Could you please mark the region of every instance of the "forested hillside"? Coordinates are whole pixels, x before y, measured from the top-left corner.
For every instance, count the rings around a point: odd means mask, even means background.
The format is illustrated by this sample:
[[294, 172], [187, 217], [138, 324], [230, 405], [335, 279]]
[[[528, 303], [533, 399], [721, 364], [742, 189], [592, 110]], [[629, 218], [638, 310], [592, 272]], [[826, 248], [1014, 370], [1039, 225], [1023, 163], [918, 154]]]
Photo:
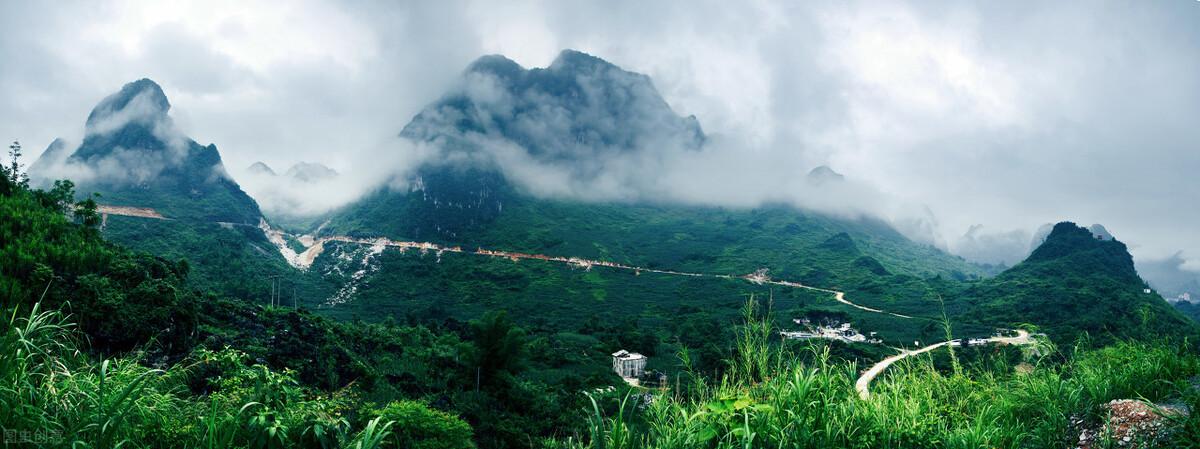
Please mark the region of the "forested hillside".
[[1138, 276], [1131, 257], [1123, 243], [1110, 238], [1097, 237], [1086, 229], [1069, 222], [1058, 223], [1045, 241], [1025, 261], [995, 277], [971, 286], [962, 294], [970, 310], [966, 319], [997, 323], [1034, 323], [1052, 337], [1064, 343], [1084, 335], [1106, 342], [1131, 338], [1151, 338], [1168, 335], [1197, 337], [1200, 326], [1177, 311], [1157, 294]]
[[86, 118], [83, 141], [73, 148], [60, 139], [55, 141], [29, 169], [34, 186], [47, 186], [60, 177], [71, 177], [81, 197], [93, 197], [100, 205], [151, 209], [165, 219], [148, 222], [146, 218], [131, 218], [114, 215], [103, 216], [101, 229], [106, 239], [172, 260], [190, 260], [190, 279], [203, 288], [243, 298], [267, 300], [270, 296], [269, 277], [286, 274], [290, 269], [257, 228], [262, 217], [258, 205], [228, 175], [216, 146], [199, 144], [178, 129], [169, 113], [171, 106], [161, 87], [150, 79], [141, 79], [127, 84], [98, 103]]
[[[93, 201], [74, 202], [70, 183], [58, 183], [51, 191], [29, 190], [26, 179], [6, 168], [0, 186], [0, 282], [5, 320], [0, 368], [6, 387], [0, 390], [0, 428], [39, 430], [38, 438], [52, 446], [131, 447], [336, 447], [358, 443], [365, 447], [475, 447], [513, 447], [533, 436], [549, 436], [577, 426], [584, 399], [568, 394], [588, 379], [575, 380], [569, 390], [526, 378], [521, 373], [540, 363], [527, 364], [531, 340], [501, 312], [449, 328], [331, 321], [291, 307], [262, 307], [195, 288], [188, 280], [189, 263], [132, 252], [102, 239]], [[610, 382], [603, 371], [593, 381]]]

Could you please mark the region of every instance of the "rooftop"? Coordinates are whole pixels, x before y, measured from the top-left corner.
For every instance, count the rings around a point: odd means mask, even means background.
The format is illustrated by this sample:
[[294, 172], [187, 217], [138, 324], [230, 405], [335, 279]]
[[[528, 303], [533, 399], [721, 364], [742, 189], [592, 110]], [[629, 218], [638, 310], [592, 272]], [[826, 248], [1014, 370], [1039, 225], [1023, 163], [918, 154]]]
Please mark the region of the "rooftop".
[[638, 353], [634, 353], [624, 350], [619, 350], [611, 355], [615, 358], [627, 360], [631, 360], [645, 358], [642, 354]]

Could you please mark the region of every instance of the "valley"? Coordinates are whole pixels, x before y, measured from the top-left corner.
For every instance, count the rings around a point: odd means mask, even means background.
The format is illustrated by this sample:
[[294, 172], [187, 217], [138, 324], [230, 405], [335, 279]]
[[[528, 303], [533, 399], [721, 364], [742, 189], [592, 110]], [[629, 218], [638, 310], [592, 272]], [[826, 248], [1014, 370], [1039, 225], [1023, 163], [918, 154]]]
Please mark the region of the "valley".
[[[0, 336], [0, 430], [38, 429], [62, 432], [61, 447], [536, 449], [749, 448], [946, 449], [1067, 447], [1108, 424], [1106, 411], [1131, 399], [1187, 404], [1193, 414], [1170, 425], [1200, 435], [1200, 326], [1163, 299], [1139, 272], [1129, 246], [1101, 225], [1078, 226], [1084, 208], [1045, 208], [1035, 239], [1014, 231], [997, 238], [975, 224], [966, 235], [977, 256], [999, 244], [996, 264], [965, 258], [948, 242], [934, 211], [843, 153], [842, 146], [881, 143], [870, 136], [813, 146], [803, 138], [749, 144], [720, 117], [701, 126], [705, 102], [674, 103], [680, 90], [661, 92], [654, 79], [582, 51], [563, 49], [543, 67], [527, 67], [501, 54], [479, 56], [414, 104], [375, 108], [374, 118], [320, 144], [279, 137], [325, 126], [260, 114], [271, 126], [249, 120], [227, 130], [193, 118], [217, 110], [235, 117], [243, 104], [210, 102], [185, 80], [134, 79], [95, 103], [80, 130], [55, 124], [56, 138], [27, 170], [16, 141], [0, 171]], [[338, 91], [307, 91], [288, 116], [301, 121], [305, 105], [335, 125], [361, 102]], [[188, 136], [190, 130], [222, 140], [223, 150]], [[982, 194], [956, 206], [981, 214]], [[379, 86], [370, 96], [392, 101], [394, 93]], [[1177, 448], [1194, 443], [1163, 432]], [[187, 110], [174, 115], [168, 92]], [[1164, 271], [1186, 267], [1180, 254]], [[953, 190], [986, 193], [963, 184]]]

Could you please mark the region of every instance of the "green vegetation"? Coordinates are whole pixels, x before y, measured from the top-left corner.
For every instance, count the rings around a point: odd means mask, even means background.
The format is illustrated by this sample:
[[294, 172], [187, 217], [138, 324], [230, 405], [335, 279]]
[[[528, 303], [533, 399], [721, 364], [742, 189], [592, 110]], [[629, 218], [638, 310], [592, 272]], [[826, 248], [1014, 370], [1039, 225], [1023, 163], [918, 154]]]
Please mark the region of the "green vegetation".
[[[183, 135], [175, 128], [167, 114], [170, 104], [159, 86], [147, 78], [126, 84], [119, 92], [104, 99], [92, 110], [87, 120], [87, 128], [100, 127], [104, 132], [88, 132], [79, 146], [65, 160], [96, 170], [95, 177], [79, 185], [79, 191], [86, 193], [99, 192], [107, 205], [154, 208], [166, 217], [204, 222], [225, 222], [257, 224], [261, 214], [256, 203], [226, 174], [220, 155], [215, 145], [202, 145]], [[45, 173], [33, 173], [39, 178], [47, 181]]]
[[[531, 341], [509, 321], [498, 318], [469, 323], [455, 329], [380, 323], [336, 322], [300, 310], [259, 306], [195, 289], [187, 280], [190, 264], [130, 252], [101, 238], [93, 202], [71, 203], [71, 184], [61, 183], [52, 191], [29, 190], [22, 176], [10, 176], [5, 168], [0, 198], [0, 309], [5, 319], [0, 357], [4, 387], [0, 393], [0, 428], [35, 436], [38, 446], [79, 447], [406, 447], [416, 438], [434, 447], [519, 447], [582, 423], [582, 402], [573, 402], [567, 391], [522, 374]], [[503, 346], [493, 346], [491, 336], [506, 335]]]
[[[290, 271], [256, 229], [196, 221], [111, 218], [102, 234], [94, 201], [74, 201], [73, 185], [62, 181], [49, 191], [30, 189], [17, 167], [4, 168], [0, 190], [0, 310], [5, 318], [0, 344], [0, 429], [32, 431], [39, 447], [414, 447], [427, 448], [592, 447], [1043, 447], [1059, 445], [1074, 432], [1070, 417], [1099, 422], [1099, 405], [1113, 398], [1175, 399], [1198, 405], [1187, 380], [1200, 373], [1200, 361], [1186, 341], [1160, 337], [1194, 335], [1194, 327], [1144, 293], [1122, 244], [1085, 238], [1065, 223], [1030, 260], [992, 279], [962, 281], [949, 257], [910, 265], [904, 258], [913, 245], [880, 237], [869, 222], [843, 223], [786, 210], [731, 211], [608, 205], [595, 210], [611, 219], [546, 215], [564, 223], [562, 243], [549, 245], [552, 254], [580, 255], [658, 267], [731, 274], [754, 272], [761, 257], [777, 277], [845, 290], [855, 302], [917, 316], [909, 319], [854, 309], [819, 291], [754, 285], [737, 279], [693, 278], [595, 268], [588, 271], [540, 261], [511, 261], [466, 255], [387, 251], [374, 256], [379, 269], [357, 281], [354, 301], [313, 313], [281, 297], [283, 307], [262, 306], [270, 275], [283, 275], [282, 288], [298, 286], [300, 306], [316, 306], [350, 278], [365, 248], [334, 243], [307, 275]], [[874, 383], [870, 402], [858, 399], [853, 387], [858, 368], [892, 353], [882, 345], [780, 342], [775, 331], [798, 317], [832, 317], [897, 344], [988, 334], [998, 325], [1035, 324], [1058, 344], [1081, 342], [1068, 350], [969, 347], [900, 362]], [[670, 373], [672, 389], [661, 392], [628, 389], [608, 368], [608, 354], [625, 347], [652, 357], [648, 367]], [[517, 249], [540, 248], [532, 237], [543, 227], [511, 236]], [[155, 251], [156, 258], [103, 240], [106, 235]], [[517, 213], [504, 228], [546, 225]], [[1045, 310], [1076, 303], [1079, 317], [1055, 316]], [[591, 222], [614, 226], [631, 237], [625, 242]], [[1197, 447], [1183, 431], [1175, 447]], [[766, 308], [775, 314], [741, 323]], [[674, 229], [663, 245], [651, 237]], [[1195, 430], [1200, 423], [1190, 418], [1179, 425]], [[771, 248], [796, 248], [780, 257]]]
[[[920, 277], [940, 276], [959, 279], [980, 278], [990, 271], [933, 248], [910, 241], [883, 222], [870, 219], [840, 219], [783, 206], [741, 209], [619, 203], [583, 203], [571, 201], [538, 199], [499, 187], [490, 187], [497, 190], [489, 200], [503, 203], [503, 212], [478, 215], [433, 206], [434, 193], [414, 192], [405, 194], [386, 191], [375, 193], [342, 213], [323, 229], [323, 233], [437, 242], [445, 244], [607, 260], [646, 267], [710, 273], [745, 274], [767, 266], [779, 278], [802, 280], [831, 287], [851, 287], [855, 275], [886, 276], [889, 272]], [[470, 191], [449, 193], [470, 196]]]
[[1058, 223], [1044, 244], [1031, 253], [1028, 259], [994, 278], [970, 285], [960, 295], [968, 310], [963, 319], [988, 323], [1033, 323], [1058, 342], [1068, 343], [1082, 335], [1088, 335], [1099, 344], [1127, 338], [1152, 338], [1165, 335], [1200, 336], [1197, 325], [1174, 309], [1140, 279], [1125, 245], [1119, 241], [1098, 239], [1085, 229], [1070, 223]]
[[314, 277], [296, 275], [295, 270], [289, 266], [274, 246], [257, 227], [181, 220], [154, 220], [136, 217], [109, 216], [103, 231], [104, 238], [127, 247], [172, 260], [187, 260], [190, 268], [189, 275], [190, 285], [203, 291], [212, 291], [223, 295], [267, 304], [271, 295], [271, 276], [283, 277], [280, 285], [284, 290], [280, 296], [284, 304], [292, 305], [293, 288], [302, 297], [299, 301], [328, 295], [332, 288]]
[[426, 447], [470, 447], [470, 428], [455, 416], [438, 412], [418, 403], [398, 402], [379, 409], [364, 409], [349, 389], [324, 394], [302, 386], [290, 371], [276, 371], [260, 364], [251, 364], [245, 354], [231, 349], [214, 352], [202, 349], [164, 370], [148, 368], [131, 357], [97, 360], [80, 353], [73, 343], [76, 339], [70, 325], [59, 312], [39, 310], [37, 305], [25, 311], [6, 308], [4, 330], [0, 337], [0, 379], [0, 428], [21, 431], [29, 439], [9, 439], [8, 445], [48, 447], [179, 447], [184, 448], [273, 447], [411, 447], [402, 444], [416, 431], [431, 441]]
[[1173, 306], [1182, 314], [1189, 317], [1198, 322], [1200, 322], [1200, 304], [1196, 304], [1180, 301]]
[[888, 371], [886, 379], [874, 383], [870, 400], [860, 400], [854, 390], [856, 366], [832, 361], [828, 351], [815, 346], [797, 354], [775, 348], [766, 341], [768, 322], [751, 320], [740, 334], [738, 356], [732, 360], [730, 372], [719, 381], [698, 382], [689, 394], [660, 394], [648, 398], [628, 397], [621, 401], [595, 401], [587, 433], [558, 443], [563, 448], [748, 448], [752, 447], [825, 448], [1036, 448], [1071, 447], [1082, 425], [1095, 426], [1107, 418], [1100, 413], [1101, 405], [1115, 398], [1174, 399], [1186, 402], [1193, 415], [1175, 419], [1180, 428], [1163, 447], [1200, 447], [1200, 415], [1200, 390], [1188, 380], [1200, 372], [1200, 358], [1191, 346], [1165, 342], [1144, 343], [1124, 341], [1102, 349], [1081, 349], [1068, 358], [1046, 345], [1017, 357], [1029, 367], [1017, 371], [1003, 351], [957, 371], [938, 370], [930, 356], [902, 362]]

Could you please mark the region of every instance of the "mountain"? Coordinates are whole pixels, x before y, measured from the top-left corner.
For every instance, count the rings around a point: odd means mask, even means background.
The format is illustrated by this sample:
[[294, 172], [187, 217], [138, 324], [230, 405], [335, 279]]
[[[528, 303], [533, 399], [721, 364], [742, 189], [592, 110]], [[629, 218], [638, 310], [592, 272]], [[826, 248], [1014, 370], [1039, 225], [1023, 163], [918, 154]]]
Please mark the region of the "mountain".
[[696, 118], [676, 116], [646, 75], [626, 71], [601, 59], [567, 49], [548, 68], [526, 69], [501, 55], [483, 56], [468, 66], [461, 78], [461, 85], [421, 111], [399, 133], [403, 139], [432, 146], [439, 152], [405, 181], [408, 191], [380, 191], [335, 218], [332, 225], [344, 232], [402, 235], [412, 238], [457, 240], [466, 232], [495, 219], [524, 192], [517, 176], [503, 168], [504, 163], [549, 164], [576, 181], [600, 178], [609, 158], [649, 151], [664, 144], [698, 151], [706, 139]]
[[277, 173], [270, 167], [264, 163], [259, 161], [252, 164], [247, 168], [247, 172], [257, 175], [277, 176]]
[[317, 182], [329, 179], [338, 176], [338, 172], [320, 163], [298, 162], [292, 166], [285, 172], [285, 176], [287, 176], [302, 182]]
[[45, 173], [59, 166], [71, 155], [68, 144], [62, 138], [56, 138], [30, 166], [28, 172], [33, 176], [37, 177], [41, 174]]
[[101, 228], [106, 239], [171, 260], [189, 259], [193, 278], [197, 286], [246, 299], [267, 297], [268, 282], [246, 283], [245, 278], [287, 272], [286, 262], [258, 227], [262, 215], [256, 202], [227, 175], [216, 145], [201, 145], [178, 130], [169, 114], [170, 104], [161, 87], [150, 79], [142, 79], [127, 84], [95, 106], [85, 122], [85, 138], [73, 148], [60, 139], [55, 141], [31, 167], [31, 177], [44, 185], [55, 179], [69, 179], [75, 182], [79, 196], [99, 193], [98, 204], [152, 209], [167, 220], [108, 213]]
[[[981, 276], [978, 267], [921, 244], [909, 241], [883, 222], [870, 219], [843, 219], [771, 204], [753, 210], [689, 206], [648, 201], [628, 202], [585, 201], [535, 195], [521, 179], [537, 175], [508, 169], [504, 162], [514, 158], [563, 167], [573, 178], [599, 177], [611, 155], [659, 151], [665, 144], [697, 152], [704, 151], [705, 135], [695, 117], [678, 116], [658, 93], [650, 78], [581, 52], [566, 50], [547, 68], [527, 69], [502, 56], [485, 56], [470, 64], [462, 75], [461, 85], [419, 112], [401, 131], [400, 137], [432, 148], [439, 153], [400, 183], [405, 189], [381, 189], [335, 214], [321, 232], [492, 247], [569, 256], [604, 258], [659, 266], [749, 272], [766, 265], [798, 277], [804, 270], [804, 251], [837, 233], [850, 232], [861, 247], [895, 273]], [[842, 176], [823, 166], [809, 176], [815, 183], [840, 182]]]
[[476, 153], [495, 141], [482, 142], [478, 137], [494, 137], [518, 145], [534, 159], [573, 164], [580, 175], [595, 175], [599, 168], [586, 165], [604, 154], [647, 150], [651, 145], [673, 143], [696, 149], [704, 143], [705, 137], [695, 116], [679, 117], [661, 97], [647, 76], [627, 71], [599, 58], [567, 49], [547, 68], [526, 69], [500, 55], [485, 56], [470, 64], [463, 77], [465, 86], [424, 109], [402, 131], [400, 136], [417, 141], [439, 141], [444, 152], [453, 153]]
[[117, 92], [103, 99], [90, 113], [85, 124], [85, 136], [81, 145], [68, 151], [61, 140], [56, 140], [35, 163], [31, 175], [44, 181], [60, 177], [71, 177], [80, 193], [99, 192], [102, 196], [99, 202], [106, 205], [153, 208], [166, 217], [206, 221], [256, 224], [261, 216], [257, 204], [227, 175], [216, 145], [200, 145], [177, 129], [169, 115], [170, 104], [159, 85], [147, 78], [126, 84]]
[[1021, 263], [995, 277], [981, 281], [967, 289], [963, 296], [972, 307], [967, 318], [981, 322], [1018, 324], [1023, 323], [1035, 324], [1057, 341], [1068, 343], [1085, 333], [1094, 339], [1106, 341], [1114, 338], [1149, 337], [1173, 335], [1197, 335], [1197, 325], [1178, 313], [1140, 278], [1125, 244], [1112, 238], [1107, 232], [1097, 233], [1097, 226], [1087, 229], [1068, 222], [1055, 224], [1042, 243]]
[[1138, 271], [1149, 283], [1156, 290], [1173, 305], [1184, 314], [1200, 322], [1200, 273], [1186, 268], [1187, 261], [1181, 252], [1159, 260], [1143, 260], [1138, 262], [1137, 267]]
[[981, 224], [976, 224], [969, 227], [967, 231], [955, 241], [953, 252], [971, 261], [1005, 267], [1017, 264], [1032, 252], [1031, 244], [1031, 235], [1025, 230], [1013, 230], [1005, 232], [990, 232]]
[[806, 176], [807, 181], [812, 184], [820, 186], [820, 185], [835, 184], [845, 182], [845, 177], [827, 166], [821, 165], [811, 170]]
[[[1025, 230], [1013, 230], [1001, 232], [990, 231], [980, 224], [970, 226], [967, 232], [954, 242], [953, 252], [973, 262], [993, 265], [1001, 267], [1014, 265], [1027, 257], [1044, 242], [1054, 227], [1054, 223], [1046, 223], [1039, 227], [1032, 235]], [[1095, 237], [1110, 240], [1115, 237], [1101, 224], [1093, 224], [1087, 228]]]
[[[695, 118], [675, 115], [648, 78], [579, 52], [565, 51], [546, 69], [526, 69], [501, 56], [485, 56], [466, 68], [460, 86], [416, 115], [399, 136], [438, 153], [406, 179], [391, 183], [407, 188], [381, 189], [337, 212], [310, 230], [320, 236], [377, 237], [568, 258], [577, 257], [655, 269], [740, 276], [766, 269], [770, 277], [841, 290], [861, 303], [923, 317], [934, 317], [939, 309], [929, 283], [986, 276], [983, 268], [909, 239], [881, 219], [837, 217], [773, 203], [754, 208], [723, 208], [645, 201], [592, 201], [539, 195], [527, 188], [521, 176], [538, 176], [505, 165], [514, 157], [562, 169], [579, 178], [595, 177], [613, 155], [659, 151], [668, 144], [685, 152], [703, 152], [706, 138]], [[737, 314], [747, 291], [774, 298], [783, 318], [813, 310], [836, 310], [880, 331], [883, 338], [895, 343], [937, 337], [937, 326], [914, 325], [839, 305], [828, 295], [751, 286], [740, 280], [679, 279], [657, 275], [614, 272], [600, 268], [585, 273], [544, 263], [482, 260], [468, 256], [439, 253], [436, 259], [392, 251], [373, 252], [362, 246], [330, 243], [310, 270], [349, 287], [323, 304], [327, 313], [347, 318], [392, 316], [412, 320], [472, 319], [491, 309], [503, 307], [523, 322], [592, 335], [595, 321], [635, 325], [668, 341], [688, 332], [683, 322], [729, 323]], [[839, 183], [843, 177], [827, 167], [813, 170], [813, 183]]]
[[1145, 260], [1138, 262], [1137, 268], [1139, 272], [1152, 286], [1169, 299], [1187, 294], [1191, 297], [1200, 299], [1200, 272], [1187, 269], [1187, 262], [1182, 252], [1177, 252], [1169, 257], [1157, 260]]
[[[596, 267], [585, 270], [536, 260], [493, 259], [453, 252], [397, 250], [331, 241], [326, 244], [309, 271], [345, 288], [324, 302], [308, 303], [335, 317], [382, 319], [389, 316], [414, 322], [473, 319], [490, 310], [505, 309], [519, 322], [550, 334], [563, 333], [599, 338], [610, 327], [633, 329], [650, 337], [633, 349], [673, 351], [680, 346], [707, 351], [708, 364], [719, 360], [716, 349], [750, 293], [773, 300], [784, 326], [797, 316], [824, 310], [844, 314], [893, 344], [937, 338], [940, 329], [929, 320], [906, 322], [903, 318], [856, 309], [833, 300], [833, 294], [752, 284], [736, 277], [764, 270], [770, 278], [841, 290], [863, 304], [930, 319], [939, 313], [937, 298], [929, 293], [932, 284], [983, 277], [981, 267], [909, 239], [881, 219], [839, 217], [779, 204], [748, 208], [709, 207], [653, 201], [592, 201], [536, 194], [523, 177], [539, 175], [511, 168], [513, 158], [564, 171], [576, 178], [600, 177], [607, 162], [626, 154], [650, 154], [668, 145], [684, 154], [704, 152], [707, 139], [696, 119], [675, 114], [646, 77], [585, 54], [566, 50], [547, 68], [526, 69], [500, 56], [484, 56], [464, 70], [460, 86], [419, 112], [399, 136], [436, 154], [406, 177], [357, 201], [307, 230], [318, 238], [340, 236], [430, 242], [471, 251], [479, 248], [550, 257], [576, 257], [654, 269], [730, 276], [721, 278], [677, 276]], [[842, 176], [827, 167], [809, 176], [815, 183], [838, 183]]]
[[1101, 224], [1094, 224], [1087, 228], [1092, 234], [1096, 238], [1104, 240], [1113, 240], [1114, 238], [1112, 234]]
[[[327, 180], [338, 176], [338, 172], [320, 163], [303, 162], [299, 162], [289, 167], [283, 176], [300, 182], [309, 183]], [[246, 172], [255, 176], [263, 176], [269, 178], [273, 178], [279, 176], [271, 167], [260, 161], [254, 163], [247, 167]]]

